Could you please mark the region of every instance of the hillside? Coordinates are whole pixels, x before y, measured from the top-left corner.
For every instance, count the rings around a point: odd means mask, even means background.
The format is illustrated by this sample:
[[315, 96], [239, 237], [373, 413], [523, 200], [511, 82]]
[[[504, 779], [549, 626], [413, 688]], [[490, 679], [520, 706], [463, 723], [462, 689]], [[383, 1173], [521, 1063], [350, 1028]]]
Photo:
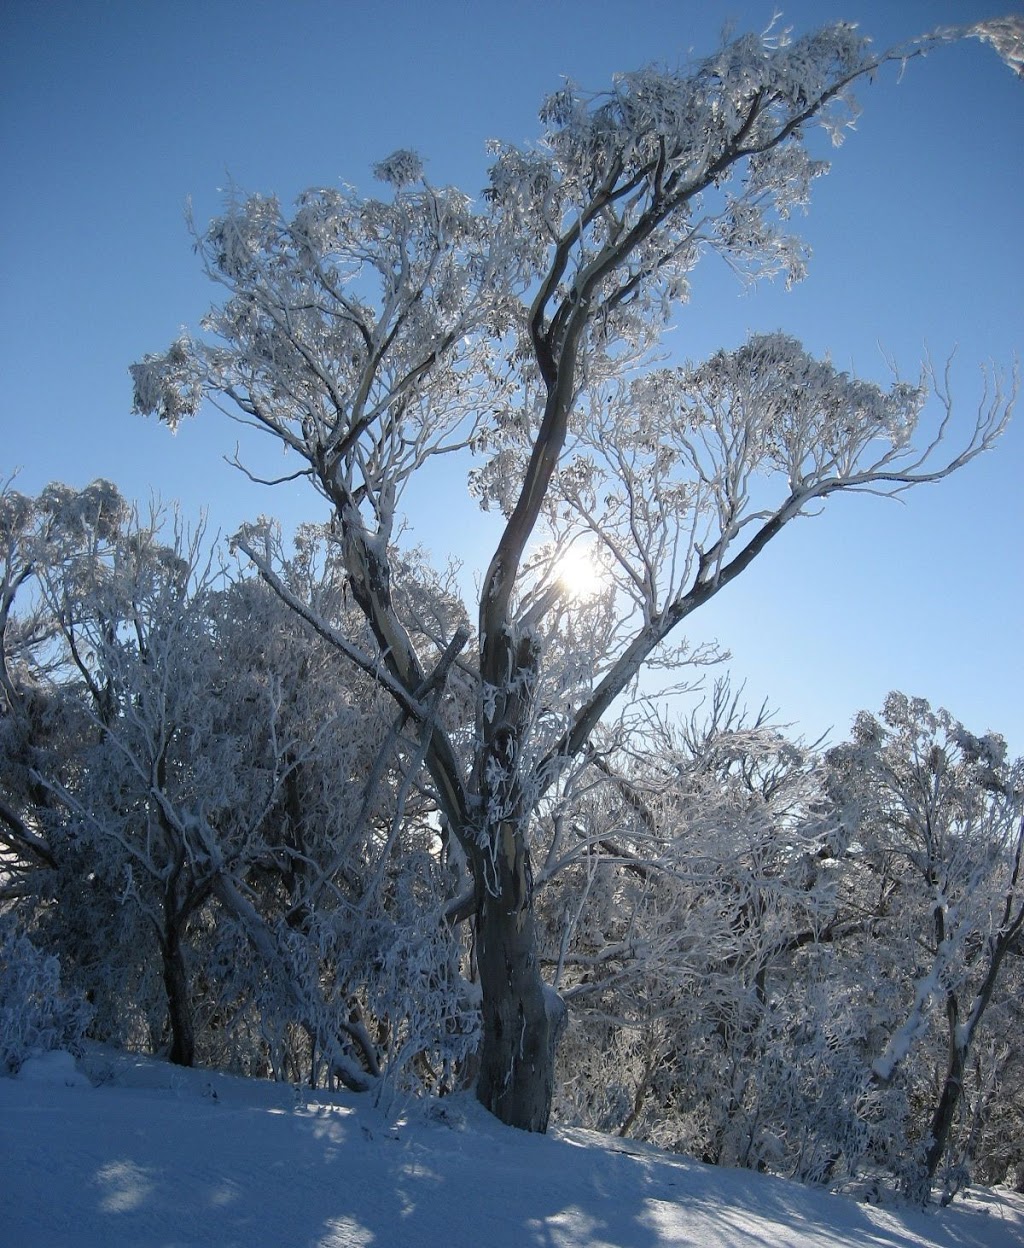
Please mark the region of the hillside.
[[1007, 1248], [1024, 1242], [1024, 1198], [1003, 1191], [976, 1193], [950, 1210], [925, 1213], [884, 1209], [748, 1172], [715, 1169], [627, 1141], [564, 1128], [536, 1137], [502, 1127], [467, 1097], [381, 1112], [367, 1100], [168, 1066], [150, 1059], [95, 1050], [75, 1066], [65, 1053], [28, 1061], [17, 1079], [0, 1079], [0, 1154], [5, 1174], [0, 1196], [0, 1240], [10, 1248], [301, 1248], [479, 1248], [604, 1248], [748, 1248], [864, 1248]]

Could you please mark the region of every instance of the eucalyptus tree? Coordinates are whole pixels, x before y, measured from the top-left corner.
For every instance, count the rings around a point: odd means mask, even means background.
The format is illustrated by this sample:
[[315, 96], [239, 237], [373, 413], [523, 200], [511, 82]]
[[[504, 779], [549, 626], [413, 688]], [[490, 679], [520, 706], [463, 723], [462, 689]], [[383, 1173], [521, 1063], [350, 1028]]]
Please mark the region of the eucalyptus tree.
[[[645, 734], [635, 733], [629, 749], [596, 762], [608, 777], [604, 786], [593, 785], [570, 815], [587, 840], [587, 853], [537, 900], [554, 982], [577, 1016], [563, 1065], [573, 1076], [558, 1096], [591, 1126], [640, 1136], [720, 1164], [760, 1166], [807, 1176], [835, 1142], [822, 1136], [823, 1061], [811, 1072], [806, 1033], [820, 979], [807, 957], [857, 930], [844, 913], [835, 861], [837, 825], [824, 799], [820, 761], [812, 749], [789, 740], [761, 713], [748, 716], [725, 681], [717, 681], [706, 706], [681, 725], [652, 717]], [[816, 1079], [816, 1097], [805, 1096], [808, 1083]]]
[[[157, 508], [145, 518], [125, 505], [81, 518], [82, 545], [75, 558], [40, 560], [37, 571], [40, 593], [53, 627], [48, 653], [58, 666], [44, 677], [58, 718], [77, 730], [61, 759], [37, 759], [32, 773], [60, 817], [51, 821], [55, 857], [76, 862], [86, 878], [79, 888], [65, 880], [60, 908], [69, 923], [77, 919], [83, 946], [96, 943], [82, 907], [85, 896], [101, 885], [111, 894], [110, 907], [139, 920], [131, 934], [136, 956], [155, 940], [169, 1025], [171, 1061], [190, 1066], [195, 1059], [195, 1041], [186, 942], [189, 925], [208, 898], [223, 856], [214, 831], [226, 809], [252, 824], [228, 853], [245, 853], [258, 828], [267, 787], [248, 776], [244, 794], [234, 764], [241, 743], [218, 722], [217, 689], [225, 680], [207, 630], [207, 601], [214, 575], [198, 534], [188, 539], [178, 526], [170, 545], [161, 541], [165, 518]], [[115, 961], [114, 950], [98, 950], [94, 968], [101, 979]], [[247, 734], [258, 739], [261, 707], [253, 707]], [[75, 492], [52, 486], [43, 494], [63, 494], [82, 511]]]
[[[266, 849], [264, 822], [288, 769], [275, 730], [276, 707], [272, 682], [245, 687], [245, 669], [224, 667], [234, 656], [212, 632], [209, 616], [214, 575], [199, 534], [188, 538], [177, 525], [169, 544], [162, 540], [166, 517], [157, 509], [142, 518], [108, 482], [98, 481], [81, 491], [54, 483], [33, 499], [6, 490], [4, 500], [3, 738], [6, 749], [0, 774], [8, 896], [22, 901], [27, 922], [32, 897], [48, 903], [39, 909], [44, 940], [62, 950], [66, 963], [98, 1003], [96, 1026], [124, 1040], [138, 1016], [147, 1016], [156, 1035], [169, 1023], [171, 1059], [183, 1065], [195, 1060], [195, 1032], [187, 944], [188, 929], [223, 873]], [[162, 991], [150, 992], [146, 965], [155, 951]]]
[[[2, 589], [0, 748], [0, 903], [12, 912], [17, 949], [24, 929], [62, 960], [76, 987], [90, 995], [95, 1034], [117, 1042], [165, 1048], [175, 1063], [211, 1059], [252, 1069], [316, 1068], [357, 1088], [406, 1078], [417, 1062], [435, 1087], [474, 1043], [476, 1010], [461, 1007], [455, 936], [444, 920], [443, 865], [431, 853], [437, 828], [416, 783], [420, 753], [372, 680], [339, 668], [329, 647], [309, 630], [297, 634], [289, 608], [260, 579], [213, 566], [200, 534], [189, 537], [158, 510], [143, 518], [102, 480], [81, 491], [53, 484], [33, 499], [6, 487], [0, 495], [0, 585]], [[355, 637], [361, 622], [314, 526], [304, 526], [281, 570], [289, 584]], [[406, 559], [409, 610], [428, 628], [443, 589]]]
[[[0, 879], [3, 896], [29, 896], [34, 892], [38, 873], [55, 870], [57, 863], [48, 837], [47, 818], [53, 814], [53, 796], [40, 782], [40, 772], [67, 752], [72, 725], [55, 710], [54, 688], [70, 679], [82, 680], [88, 672], [82, 652], [79, 616], [73, 613], [60, 617], [46, 589], [47, 580], [59, 577], [66, 586], [82, 581], [86, 569], [108, 558], [131, 509], [112, 484], [100, 480], [80, 491], [55, 483], [33, 498], [15, 490], [11, 479], [0, 489]], [[97, 706], [105, 701], [105, 692], [92, 683]], [[68, 645], [56, 644], [63, 632]]]
[[[786, 224], [827, 166], [810, 154], [805, 136], [818, 123], [838, 142], [854, 116], [854, 85], [956, 37], [987, 37], [1011, 57], [1020, 29], [1009, 25], [945, 31], [880, 54], [845, 23], [796, 39], [743, 36], [681, 72], [651, 68], [619, 75], [606, 91], [590, 95], [569, 82], [542, 104], [542, 140], [531, 148], [495, 143], [483, 204], [428, 183], [416, 154], [398, 151], [374, 169], [389, 191], [379, 200], [345, 189], [310, 190], [289, 215], [273, 196], [235, 196], [195, 241], [207, 272], [225, 294], [194, 335], [133, 366], [136, 408], [175, 426], [210, 397], [284, 445], [313, 490], [327, 500], [351, 595], [370, 625], [369, 643], [349, 638], [286, 588], [262, 534], [243, 530], [237, 543], [296, 610], [387, 692], [417, 736], [443, 828], [457, 842], [470, 879], [472, 912], [484, 1015], [478, 1097], [508, 1124], [544, 1130], [550, 1113], [554, 1046], [564, 1009], [539, 972], [533, 909], [535, 815], [584, 760], [597, 726], [646, 664], [681, 662], [680, 624], [740, 574], [791, 520], [841, 490], [892, 493], [949, 475], [994, 443], [1007, 416], [1004, 395], [987, 401], [955, 450], [912, 449], [927, 387], [896, 383], [888, 390], [848, 377], [781, 334], [760, 337], [695, 367], [659, 368], [653, 353], [701, 255], [716, 254], [749, 275], [802, 276], [806, 254]], [[395, 553], [403, 493], [437, 458], [475, 452], [470, 486], [505, 522], [479, 589], [475, 634], [455, 618], [413, 638]], [[584, 537], [594, 542], [608, 584], [574, 632], [558, 558]], [[475, 681], [473, 722], [451, 725], [442, 715], [454, 675]], [[951, 401], [938, 385], [944, 434]]]
[[[3, 496], [3, 703], [0, 724], [4, 748], [0, 769], [6, 897], [16, 903], [27, 925], [35, 913], [46, 927], [45, 942], [60, 949], [70, 972], [88, 965], [99, 976], [88, 985], [96, 1001], [106, 1001], [113, 976], [106, 973], [129, 946], [137, 953], [149, 943], [117, 904], [126, 880], [111, 878], [111, 838], [92, 835], [98, 821], [83, 824], [76, 809], [82, 789], [109, 783], [113, 821], [130, 824], [139, 814], [125, 790], [119, 792], [113, 769], [100, 756], [120, 719], [127, 689], [125, 665], [110, 662], [114, 653], [125, 653], [131, 633], [140, 651], [153, 650], [157, 629], [174, 629], [170, 618], [155, 622], [152, 593], [161, 559], [174, 584], [179, 576], [153, 541], [153, 531], [133, 523], [132, 509], [109, 482], [97, 481], [80, 491], [55, 483], [32, 499], [7, 488]], [[113, 1011], [131, 1017], [124, 986], [138, 966], [139, 957], [127, 955]], [[172, 966], [182, 970], [175, 943], [165, 959], [165, 978], [170, 994]], [[158, 932], [164, 941], [176, 930], [171, 903]], [[190, 1050], [186, 1029], [176, 1024], [178, 1056]], [[117, 837], [110, 819], [104, 819], [103, 831]], [[181, 1017], [171, 993], [171, 1018]]]
[[[872, 1081], [884, 1087], [900, 1079], [914, 1088], [912, 1099], [929, 1107], [903, 1181], [913, 1195], [926, 1199], [946, 1157], [970, 1084], [980, 1082], [969, 1064], [988, 1015], [1007, 993], [1008, 961], [1024, 952], [1024, 760], [1008, 760], [1005, 741], [996, 734], [974, 735], [945, 710], [933, 710], [926, 701], [892, 692], [879, 716], [859, 714], [851, 741], [828, 753], [832, 796], [854, 830], [858, 851], [879, 901], [873, 926], [896, 959], [900, 1010], [871, 1064]], [[946, 1165], [946, 1199], [962, 1183], [956, 1162]], [[973, 1088], [980, 1107], [984, 1088]]]

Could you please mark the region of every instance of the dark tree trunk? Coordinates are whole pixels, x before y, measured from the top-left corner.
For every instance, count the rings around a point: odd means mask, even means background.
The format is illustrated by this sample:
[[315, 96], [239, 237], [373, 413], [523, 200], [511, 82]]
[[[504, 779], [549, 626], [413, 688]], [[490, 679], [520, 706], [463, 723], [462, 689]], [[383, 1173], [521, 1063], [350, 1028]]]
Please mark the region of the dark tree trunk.
[[1003, 929], [989, 940], [989, 960], [986, 973], [965, 1023], [961, 1027], [958, 1002], [954, 993], [947, 997], [947, 1018], [949, 1030], [949, 1055], [943, 1088], [932, 1118], [930, 1131], [931, 1141], [926, 1157], [926, 1168], [929, 1181], [934, 1178], [946, 1147], [962, 1094], [967, 1061], [973, 1037], [992, 995], [1003, 960], [1024, 918], [1023, 908], [1013, 924], [1004, 924]]
[[528, 865], [522, 838], [508, 825], [501, 829], [501, 850], [495, 859], [495, 878], [483, 891], [477, 918], [477, 960], [482, 991], [483, 1035], [476, 1095], [483, 1105], [505, 1124], [533, 1132], [545, 1132], [549, 1121], [554, 1085], [555, 1052], [564, 1021], [565, 1007], [555, 992], [545, 986], [539, 969]]
[[541, 644], [531, 632], [490, 625], [482, 611], [483, 630], [491, 629], [481, 668], [482, 677], [496, 693], [494, 704], [481, 714], [478, 753], [474, 770], [474, 787], [481, 812], [504, 812], [462, 839], [474, 847], [473, 870], [477, 896], [477, 961], [482, 993], [483, 1033], [477, 1091], [481, 1103], [505, 1124], [533, 1132], [547, 1130], [554, 1087], [554, 1057], [566, 1007], [555, 992], [545, 987], [539, 968], [528, 838], [533, 802], [524, 794], [520, 747], [528, 736], [541, 658]]
[[549, 1016], [548, 997], [537, 964], [533, 917], [529, 910], [508, 912], [503, 907], [501, 898], [487, 897], [479, 917], [477, 955], [482, 989], [484, 1031], [476, 1096], [485, 1107], [507, 1125], [538, 1133], [547, 1130], [554, 1085], [554, 1060], [557, 1037], [557, 1018]]
[[161, 943], [164, 977], [172, 1039], [169, 1059], [172, 1063], [187, 1067], [193, 1066], [195, 1058], [195, 1036], [189, 998], [187, 971], [178, 928], [175, 924], [169, 922]]
[[931, 1143], [926, 1154], [926, 1171], [929, 1182], [933, 1180], [946, 1147], [955, 1116], [963, 1091], [963, 1082], [966, 1065], [967, 1049], [964, 1045], [951, 1041], [948, 1067], [942, 1092], [932, 1118], [930, 1131]]

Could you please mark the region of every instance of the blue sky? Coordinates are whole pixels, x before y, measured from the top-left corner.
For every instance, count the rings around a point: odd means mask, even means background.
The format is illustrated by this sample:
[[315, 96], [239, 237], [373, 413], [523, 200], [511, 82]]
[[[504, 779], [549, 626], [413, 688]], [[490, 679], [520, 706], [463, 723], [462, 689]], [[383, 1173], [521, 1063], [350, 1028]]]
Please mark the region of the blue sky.
[[[564, 74], [597, 89], [613, 74], [656, 59], [674, 66], [713, 48], [726, 19], [760, 31], [772, 17], [772, 3], [635, 0], [401, 0], [395, 3], [241, 0], [1, 0], [0, 10], [0, 372], [0, 476], [19, 468], [18, 488], [31, 493], [53, 478], [79, 486], [106, 475], [131, 497], [179, 499], [187, 518], [208, 508], [212, 527], [227, 532], [262, 511], [294, 521], [317, 514], [314, 497], [299, 486], [260, 490], [223, 462], [241, 431], [213, 412], [176, 435], [130, 413], [129, 362], [166, 346], [182, 325], [196, 326], [213, 293], [198, 270], [183, 219], [189, 196], [200, 224], [215, 213], [227, 182], [290, 199], [306, 186], [348, 183], [373, 193], [370, 165], [399, 146], [420, 150], [431, 179], [476, 193], [485, 180], [487, 138], [526, 142], [537, 136], [536, 107]], [[972, 420], [983, 360], [1007, 365], [1024, 344], [1021, 296], [1024, 88], [989, 50], [973, 44], [948, 48], [861, 91], [864, 113], [798, 227], [814, 248], [809, 278], [793, 292], [766, 286], [746, 295], [722, 266], [697, 270], [693, 303], [677, 315], [671, 349], [694, 360], [759, 330], [783, 329], [867, 377], [886, 380], [885, 351], [912, 377], [925, 349], [941, 360], [956, 347], [955, 386], [964, 423]], [[1024, 666], [1020, 658], [1024, 576], [1024, 415], [997, 449], [942, 486], [912, 492], [903, 505], [862, 497], [835, 500], [822, 516], [795, 523], [745, 575], [691, 621], [694, 639], [716, 638], [733, 652], [731, 668], [754, 704], [766, 697], [801, 732], [841, 739], [858, 708], [876, 709], [894, 686], [946, 706], [975, 730], [999, 729], [1024, 752]], [[1000, 0], [804, 0], [779, 6], [797, 31], [838, 18], [856, 21], [883, 46], [941, 24], [989, 17]], [[461, 479], [415, 492], [412, 533], [441, 559], [457, 553], [472, 567], [486, 563], [491, 532], [462, 501]], [[1021, 0], [1003, 0], [1002, 11], [1021, 13]]]

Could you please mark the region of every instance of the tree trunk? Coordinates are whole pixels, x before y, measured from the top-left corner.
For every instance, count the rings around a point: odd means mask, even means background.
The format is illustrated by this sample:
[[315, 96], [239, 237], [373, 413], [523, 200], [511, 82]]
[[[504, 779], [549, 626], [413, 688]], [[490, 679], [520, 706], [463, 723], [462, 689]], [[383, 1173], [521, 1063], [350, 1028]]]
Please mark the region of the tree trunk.
[[529, 1131], [540, 1132], [547, 1130], [554, 1085], [554, 1061], [558, 1032], [558, 1012], [548, 1006], [548, 994], [538, 969], [533, 916], [530, 909], [506, 911], [500, 898], [486, 897], [479, 917], [477, 955], [483, 998], [483, 1038], [477, 1095], [482, 1104], [505, 1124]]
[[966, 1022], [961, 1026], [957, 996], [951, 993], [947, 995], [946, 1011], [949, 1030], [949, 1054], [946, 1076], [940, 1098], [932, 1117], [930, 1132], [932, 1142], [926, 1155], [926, 1168], [929, 1181], [933, 1179], [945, 1150], [956, 1112], [963, 1094], [963, 1081], [973, 1037], [992, 995], [1003, 960], [1024, 918], [1024, 908], [1012, 925], [1005, 922], [1003, 928], [989, 939], [989, 960], [985, 975], [973, 1003]]
[[482, 827], [459, 838], [471, 847], [477, 898], [477, 961], [482, 991], [483, 1035], [476, 1095], [483, 1105], [505, 1124], [534, 1132], [546, 1131], [553, 1097], [555, 1052], [566, 1010], [557, 993], [545, 986], [539, 970], [528, 837], [534, 802], [524, 793], [520, 746], [529, 734], [542, 650], [536, 635], [494, 622], [481, 610], [482, 632], [489, 637], [481, 661], [481, 678], [495, 695], [493, 705], [479, 707], [479, 736], [473, 783], [480, 811], [488, 812]]
[[962, 1096], [964, 1074], [966, 1067], [967, 1047], [951, 1038], [948, 1068], [942, 1092], [932, 1118], [930, 1129], [931, 1142], [927, 1151], [925, 1160], [927, 1177], [930, 1183], [934, 1178], [946, 1147], [958, 1105]]
[[505, 1124], [533, 1132], [546, 1132], [553, 1094], [555, 1050], [564, 1024], [565, 1007], [555, 992], [545, 986], [539, 970], [534, 919], [526, 851], [521, 839], [508, 824], [500, 831], [502, 848], [495, 861], [496, 878], [483, 890], [477, 918], [477, 960], [482, 990], [483, 1034], [477, 1090], [479, 1101]]
[[164, 981], [167, 998], [172, 1040], [169, 1059], [172, 1063], [187, 1067], [193, 1066], [195, 1057], [195, 1041], [193, 1023], [189, 1001], [188, 978], [178, 927], [169, 921], [161, 942]]

